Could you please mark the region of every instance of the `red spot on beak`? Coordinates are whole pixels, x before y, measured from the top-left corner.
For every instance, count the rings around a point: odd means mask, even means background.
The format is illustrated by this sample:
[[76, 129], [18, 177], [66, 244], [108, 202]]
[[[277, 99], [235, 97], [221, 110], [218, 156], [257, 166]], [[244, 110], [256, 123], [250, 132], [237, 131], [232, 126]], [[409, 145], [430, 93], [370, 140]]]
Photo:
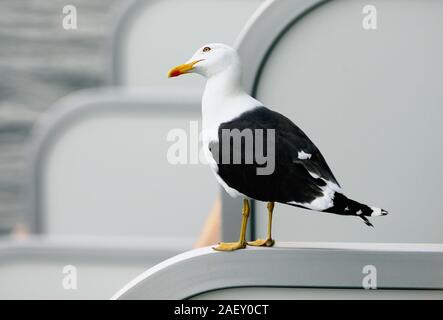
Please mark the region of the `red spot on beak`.
[[169, 77], [176, 77], [182, 74], [180, 70], [176, 69], [172, 70], [169, 74]]

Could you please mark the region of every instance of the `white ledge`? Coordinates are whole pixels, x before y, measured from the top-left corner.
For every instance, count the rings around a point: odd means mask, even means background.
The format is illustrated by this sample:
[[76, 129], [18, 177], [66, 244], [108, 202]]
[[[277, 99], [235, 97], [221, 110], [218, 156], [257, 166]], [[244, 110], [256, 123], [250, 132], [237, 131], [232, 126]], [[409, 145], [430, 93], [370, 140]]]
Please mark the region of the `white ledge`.
[[252, 247], [232, 252], [218, 252], [209, 247], [189, 251], [171, 258], [149, 269], [134, 279], [112, 297], [112, 299], [185, 299], [206, 292], [225, 288], [258, 286], [271, 287], [349, 288], [362, 288], [363, 266], [374, 265], [377, 269], [377, 283], [379, 289], [443, 289], [443, 244], [402, 244], [358, 243], [278, 243], [272, 248], [260, 248]]

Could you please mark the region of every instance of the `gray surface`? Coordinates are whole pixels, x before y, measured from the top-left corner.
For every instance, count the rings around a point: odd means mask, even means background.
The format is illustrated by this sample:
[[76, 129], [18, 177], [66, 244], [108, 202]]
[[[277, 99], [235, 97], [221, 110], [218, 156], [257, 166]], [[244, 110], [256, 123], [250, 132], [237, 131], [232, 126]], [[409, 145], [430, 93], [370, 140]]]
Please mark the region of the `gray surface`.
[[443, 289], [443, 275], [441, 271], [443, 260], [443, 249], [442, 245], [392, 244], [358, 244], [322, 243], [318, 244], [294, 243], [277, 243], [275, 248], [249, 248], [229, 253], [215, 251], [208, 247], [187, 252], [172, 258], [148, 270], [133, 280], [115, 295], [113, 299], [186, 299], [210, 291], [234, 287], [299, 287], [316, 288], [362, 288], [365, 274], [361, 273], [365, 265], [374, 265], [377, 270], [377, 288], [382, 289]]
[[[171, 144], [166, 138], [170, 129], [181, 128], [189, 133], [189, 121], [199, 119], [199, 98], [193, 92], [148, 90], [137, 92], [133, 90], [114, 90], [109, 88], [89, 91], [73, 95], [60, 102], [35, 129], [32, 153], [30, 157], [31, 168], [29, 186], [29, 220], [34, 232], [56, 234], [126, 236], [146, 236], [151, 238], [162, 237], [167, 241], [182, 239], [183, 243], [191, 247], [216, 196], [218, 186], [209, 168], [202, 164], [171, 165], [166, 158], [167, 150]], [[131, 138], [122, 141], [121, 135]]]
[[[372, 1], [378, 10], [378, 30], [367, 31], [362, 28], [362, 8], [367, 2], [340, 0], [326, 2], [281, 0], [267, 2], [245, 30], [238, 45], [243, 62], [245, 86], [266, 105], [285, 114], [304, 130], [319, 147], [348, 196], [360, 201], [389, 210], [390, 216], [372, 219], [376, 229], [368, 228], [358, 219], [315, 213], [282, 205], [275, 206], [274, 233], [276, 239], [297, 241], [443, 242], [441, 227], [443, 223], [443, 203], [439, 200], [441, 191], [443, 152], [441, 145], [442, 128], [441, 124], [443, 95], [441, 88], [443, 71], [443, 46], [441, 40], [443, 3], [439, 1]], [[257, 203], [256, 228], [258, 235], [264, 234], [267, 218], [265, 204]], [[313, 11], [307, 10], [318, 5]]]
[[192, 297], [192, 300], [270, 300], [274, 299], [279, 300], [334, 300], [338, 299], [349, 300], [389, 300], [393, 299], [410, 300], [432, 300], [430, 299], [441, 300], [443, 297], [443, 290], [390, 290], [382, 289], [376, 290], [354, 289], [347, 289], [293, 288], [253, 287], [247, 287], [245, 288], [232, 288], [213, 291], [205, 293]]
[[[115, 291], [146, 268], [181, 252], [187, 249], [180, 243], [166, 243], [149, 239], [130, 240], [121, 238], [101, 237], [49, 237], [45, 236], [16, 240], [5, 238], [0, 238], [0, 299], [109, 299]], [[67, 290], [63, 288], [62, 282], [66, 275], [62, 269], [67, 265], [71, 265], [77, 268], [77, 290]]]

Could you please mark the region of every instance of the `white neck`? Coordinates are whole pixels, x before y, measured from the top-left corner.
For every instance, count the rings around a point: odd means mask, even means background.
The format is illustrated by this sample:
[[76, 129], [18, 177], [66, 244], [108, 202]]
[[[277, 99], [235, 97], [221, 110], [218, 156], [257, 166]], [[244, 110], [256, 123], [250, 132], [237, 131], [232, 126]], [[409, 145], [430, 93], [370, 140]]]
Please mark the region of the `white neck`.
[[262, 104], [247, 94], [241, 87], [240, 70], [239, 65], [234, 65], [229, 68], [219, 73], [208, 78], [202, 100], [202, 114], [203, 130], [217, 130], [219, 125], [224, 122], [229, 121], [237, 117], [241, 114]]

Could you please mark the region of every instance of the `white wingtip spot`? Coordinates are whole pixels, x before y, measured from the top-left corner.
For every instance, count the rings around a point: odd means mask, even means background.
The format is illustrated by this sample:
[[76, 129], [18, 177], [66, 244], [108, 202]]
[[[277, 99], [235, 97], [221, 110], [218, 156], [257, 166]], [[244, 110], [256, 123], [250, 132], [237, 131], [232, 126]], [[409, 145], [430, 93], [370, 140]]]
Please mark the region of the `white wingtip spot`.
[[371, 207], [372, 211], [373, 211], [371, 215], [372, 216], [382, 216], [387, 214], [387, 212], [386, 211], [379, 208], [373, 207]]
[[362, 210], [358, 210], [356, 213], [356, 215], [361, 215], [363, 213]]
[[312, 154], [307, 153], [303, 151], [299, 151], [298, 153], [298, 157], [300, 160], [304, 160], [309, 159], [312, 157]]

